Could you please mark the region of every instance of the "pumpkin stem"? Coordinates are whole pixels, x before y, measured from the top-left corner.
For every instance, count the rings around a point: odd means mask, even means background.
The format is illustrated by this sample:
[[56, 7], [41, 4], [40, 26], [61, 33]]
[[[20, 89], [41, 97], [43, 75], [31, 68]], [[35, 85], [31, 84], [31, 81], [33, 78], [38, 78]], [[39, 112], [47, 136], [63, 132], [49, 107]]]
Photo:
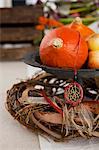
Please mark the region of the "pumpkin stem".
[[73, 22], [74, 23], [78, 24], [82, 24], [82, 19], [80, 17], [76, 17]]
[[52, 44], [54, 48], [61, 48], [63, 45], [63, 40], [60, 38], [55, 38], [54, 40], [53, 38]]

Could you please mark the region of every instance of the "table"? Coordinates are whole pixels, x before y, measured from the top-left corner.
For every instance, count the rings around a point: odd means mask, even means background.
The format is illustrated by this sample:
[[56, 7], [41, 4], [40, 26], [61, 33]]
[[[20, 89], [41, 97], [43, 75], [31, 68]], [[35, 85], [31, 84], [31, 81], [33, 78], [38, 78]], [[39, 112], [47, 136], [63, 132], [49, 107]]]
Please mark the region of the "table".
[[15, 120], [13, 118], [7, 111], [5, 108], [6, 95], [6, 91], [11, 88], [12, 85], [18, 82], [21, 82], [19, 81], [27, 78], [27, 65], [21, 62], [0, 62], [0, 150], [40, 150], [39, 140], [37, 135], [33, 133], [32, 133], [20, 124]]
[[20, 124], [15, 120], [13, 118], [6, 110], [5, 107], [6, 95], [6, 91], [11, 88], [12, 85], [28, 78], [30, 78], [37, 72], [41, 71], [41, 69], [32, 67], [25, 64], [21, 62], [0, 62], [0, 150], [80, 150], [98, 150], [99, 148], [99, 138], [93, 138], [89, 140], [79, 138], [74, 140], [63, 142], [58, 143], [53, 141], [50, 138], [46, 139], [40, 135], [39, 135], [32, 133]]
[[[45, 138], [40, 135], [38, 135], [39, 139], [40, 145], [41, 150], [98, 150], [99, 148], [99, 138], [92, 138], [88, 140], [87, 138], [87, 140], [82, 138], [78, 138], [70, 140], [71, 141], [61, 142], [55, 142], [49, 138]], [[29, 77], [33, 77], [32, 76], [34, 72], [35, 69], [35, 72], [40, 72], [41, 70], [42, 69], [32, 67], [30, 66], [27, 67], [27, 72]]]

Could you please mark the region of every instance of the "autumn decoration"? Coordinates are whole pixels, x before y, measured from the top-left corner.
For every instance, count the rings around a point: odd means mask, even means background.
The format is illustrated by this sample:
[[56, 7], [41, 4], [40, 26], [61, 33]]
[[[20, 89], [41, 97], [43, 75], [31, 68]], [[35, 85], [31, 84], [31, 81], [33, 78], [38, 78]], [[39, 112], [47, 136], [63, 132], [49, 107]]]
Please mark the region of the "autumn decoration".
[[40, 58], [43, 64], [48, 66], [55, 67], [70, 68], [74, 69], [76, 68], [78, 69], [82, 67], [82, 66], [85, 62], [87, 58], [88, 54], [88, 49], [87, 44], [83, 38], [82, 38], [81, 34], [77, 31], [65, 26], [62, 26], [62, 27], [55, 29], [51, 31], [46, 35], [45, 36], [42, 41], [40, 47]]

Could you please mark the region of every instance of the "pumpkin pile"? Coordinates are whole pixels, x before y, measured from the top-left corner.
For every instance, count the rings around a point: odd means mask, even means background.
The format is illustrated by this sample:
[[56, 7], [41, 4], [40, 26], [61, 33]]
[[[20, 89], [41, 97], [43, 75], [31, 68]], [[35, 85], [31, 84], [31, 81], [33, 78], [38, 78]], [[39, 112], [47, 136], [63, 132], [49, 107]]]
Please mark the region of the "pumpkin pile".
[[[89, 48], [88, 41], [90, 36], [94, 34], [95, 34], [94, 31], [89, 28], [82, 23], [80, 18], [77, 17], [71, 24], [64, 26], [64, 25], [58, 28], [52, 30], [47, 34], [44, 37], [41, 42], [40, 47], [40, 58], [43, 65], [46, 65], [52, 67], [66, 68], [75, 69], [80, 69], [86, 61], [88, 58], [88, 52]], [[98, 66], [91, 67], [89, 64], [90, 69], [91, 68], [99, 68], [99, 63], [98, 61]]]

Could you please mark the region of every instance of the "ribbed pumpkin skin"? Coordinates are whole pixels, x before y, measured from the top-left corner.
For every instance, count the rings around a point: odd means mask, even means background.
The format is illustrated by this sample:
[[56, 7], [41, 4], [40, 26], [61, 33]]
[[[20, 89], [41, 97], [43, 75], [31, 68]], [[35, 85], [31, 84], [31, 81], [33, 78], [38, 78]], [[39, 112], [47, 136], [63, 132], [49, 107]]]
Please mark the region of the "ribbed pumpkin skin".
[[95, 33], [95, 32], [83, 24], [81, 23], [79, 24], [75, 23], [71, 23], [69, 26], [70, 28], [80, 32], [81, 36], [86, 40], [87, 40], [87, 38], [91, 36], [91, 35]]
[[[87, 58], [88, 54], [88, 49], [87, 44], [84, 39], [80, 36], [80, 33], [74, 30], [69, 28], [69, 27], [64, 26], [59, 28], [58, 28], [51, 31], [46, 35], [44, 37], [40, 45], [40, 57], [42, 64], [52, 67], [70, 68], [75, 68], [79, 69], [85, 62]], [[63, 46], [61, 48], [57, 48], [53, 47], [53, 41], [55, 38], [59, 38], [63, 40]]]

